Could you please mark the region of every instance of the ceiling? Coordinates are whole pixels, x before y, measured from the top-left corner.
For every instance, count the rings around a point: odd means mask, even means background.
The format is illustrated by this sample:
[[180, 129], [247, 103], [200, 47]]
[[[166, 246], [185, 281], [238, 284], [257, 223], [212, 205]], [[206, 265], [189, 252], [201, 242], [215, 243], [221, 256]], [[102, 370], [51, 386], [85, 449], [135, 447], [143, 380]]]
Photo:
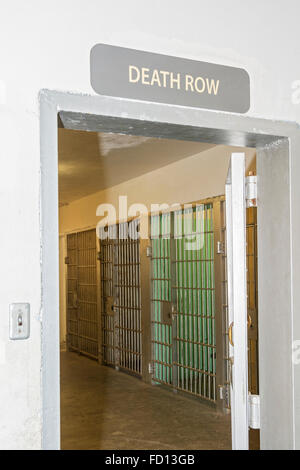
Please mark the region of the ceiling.
[[60, 205], [64, 205], [88, 195], [105, 189], [172, 163], [204, 151], [215, 146], [210, 144], [186, 141], [142, 137], [119, 134], [78, 131], [58, 128], [59, 166], [59, 195]]

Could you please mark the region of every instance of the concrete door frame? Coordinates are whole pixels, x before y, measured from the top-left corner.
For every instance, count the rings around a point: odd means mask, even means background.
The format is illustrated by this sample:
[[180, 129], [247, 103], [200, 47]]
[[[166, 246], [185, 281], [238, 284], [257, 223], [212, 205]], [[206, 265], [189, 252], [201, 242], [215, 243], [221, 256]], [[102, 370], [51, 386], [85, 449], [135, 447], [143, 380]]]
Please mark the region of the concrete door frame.
[[261, 449], [300, 449], [300, 368], [293, 359], [293, 347], [300, 338], [300, 279], [300, 243], [300, 218], [299, 214], [300, 190], [298, 179], [300, 172], [300, 133], [298, 124], [259, 119], [233, 114], [184, 107], [99, 96], [80, 95], [46, 90], [41, 90], [40, 97], [41, 179], [42, 293], [42, 445], [44, 449], [56, 449], [60, 447], [60, 391], [59, 368], [59, 302], [58, 223], [58, 155], [57, 136], [58, 120], [67, 128], [90, 131], [122, 133], [189, 140], [236, 146], [257, 147], [258, 197], [258, 275], [259, 297], [258, 305], [260, 330], [259, 347], [259, 371], [261, 406]]

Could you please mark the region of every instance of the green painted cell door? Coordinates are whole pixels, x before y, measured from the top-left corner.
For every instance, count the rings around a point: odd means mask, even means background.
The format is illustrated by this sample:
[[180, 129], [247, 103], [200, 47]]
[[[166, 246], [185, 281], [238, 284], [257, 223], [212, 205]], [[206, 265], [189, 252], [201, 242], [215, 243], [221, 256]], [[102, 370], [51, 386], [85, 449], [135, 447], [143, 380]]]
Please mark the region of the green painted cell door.
[[152, 342], [153, 382], [163, 384], [215, 403], [217, 399], [216, 358], [215, 283], [214, 265], [215, 261], [215, 247], [213, 220], [213, 202], [192, 205], [182, 210], [152, 215], [151, 220], [152, 268]]

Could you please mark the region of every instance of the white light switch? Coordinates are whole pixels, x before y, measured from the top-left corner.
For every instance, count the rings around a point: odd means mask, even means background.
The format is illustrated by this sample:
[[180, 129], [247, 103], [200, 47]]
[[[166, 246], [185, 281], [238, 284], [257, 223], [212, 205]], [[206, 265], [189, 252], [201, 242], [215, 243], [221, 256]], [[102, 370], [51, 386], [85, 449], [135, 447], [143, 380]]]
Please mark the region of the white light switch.
[[14, 303], [9, 305], [9, 321], [10, 335], [10, 339], [14, 340], [18, 340], [25, 339], [29, 338], [30, 332], [30, 303]]

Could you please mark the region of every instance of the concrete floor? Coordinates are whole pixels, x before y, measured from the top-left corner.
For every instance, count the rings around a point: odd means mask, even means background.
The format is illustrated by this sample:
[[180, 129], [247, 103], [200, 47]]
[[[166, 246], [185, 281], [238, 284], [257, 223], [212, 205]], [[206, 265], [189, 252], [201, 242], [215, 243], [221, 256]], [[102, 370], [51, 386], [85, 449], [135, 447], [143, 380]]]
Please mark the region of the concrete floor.
[[62, 449], [78, 449], [133, 450], [220, 449], [231, 449], [230, 422], [230, 415], [222, 416], [193, 398], [177, 395], [170, 391], [157, 386], [148, 385], [137, 379], [108, 367], [100, 366], [94, 361], [74, 353], [62, 352], [61, 357], [61, 391]]

